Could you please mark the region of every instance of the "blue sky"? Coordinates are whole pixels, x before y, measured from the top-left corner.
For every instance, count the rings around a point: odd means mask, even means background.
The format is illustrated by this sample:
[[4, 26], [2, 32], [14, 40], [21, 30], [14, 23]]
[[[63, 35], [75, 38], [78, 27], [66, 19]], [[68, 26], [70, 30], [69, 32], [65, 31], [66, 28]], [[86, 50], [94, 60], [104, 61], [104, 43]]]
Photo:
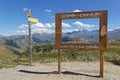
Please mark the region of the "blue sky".
[[[54, 27], [55, 19], [55, 13], [64, 12], [82, 11], [107, 10], [108, 10], [108, 30], [113, 30], [119, 28], [120, 28], [120, 0], [13, 0], [15, 1], [9, 0], [0, 0], [0, 34], [3, 35], [7, 36], [12, 35], [16, 35], [27, 34], [28, 32], [27, 23], [28, 25], [27, 18], [25, 8], [30, 8], [31, 12], [31, 16], [35, 18], [38, 18], [40, 22], [38, 23], [33, 23], [31, 24], [33, 33], [37, 32], [40, 33], [46, 32], [47, 33], [51, 33], [55, 31], [55, 25]], [[75, 19], [73, 20], [63, 20], [62, 24], [63, 28], [63, 32], [67, 32], [75, 30], [84, 29], [92, 30], [94, 29], [98, 29], [99, 21], [98, 19]]]

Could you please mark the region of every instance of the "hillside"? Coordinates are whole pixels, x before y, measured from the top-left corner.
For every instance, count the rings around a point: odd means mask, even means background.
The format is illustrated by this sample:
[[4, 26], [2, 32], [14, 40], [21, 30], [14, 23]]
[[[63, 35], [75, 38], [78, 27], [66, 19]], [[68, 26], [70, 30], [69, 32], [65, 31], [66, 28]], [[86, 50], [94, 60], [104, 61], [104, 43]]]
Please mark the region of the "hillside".
[[1, 38], [4, 36], [0, 35], [0, 39]]
[[[76, 31], [64, 33], [62, 35], [62, 41], [64, 42], [77, 40], [78, 41], [93, 42], [99, 42], [99, 36], [98, 38], [99, 34], [99, 31], [97, 30], [90, 30], [92, 31], [86, 30], [78, 30], [80, 31]], [[0, 44], [3, 44], [18, 48], [24, 50], [26, 50], [28, 47], [28, 41], [29, 41], [28, 39], [28, 35], [11, 35], [13, 36], [5, 37], [1, 37], [0, 40]], [[34, 33], [32, 36], [32, 38], [33, 46], [37, 45], [42, 44], [54, 43], [55, 41], [55, 33]], [[108, 31], [108, 40], [120, 40], [120, 29], [116, 29], [112, 31]]]
[[[8, 58], [8, 59], [11, 58], [9, 59], [15, 58], [12, 56], [16, 56], [19, 55], [28, 49], [28, 35], [12, 35], [14, 36], [5, 37], [1, 37], [0, 40], [0, 55], [1, 55], [0, 59], [4, 59], [4, 60]], [[62, 40], [63, 42], [70, 41], [75, 41], [73, 40], [82, 41], [89, 41], [98, 42], [98, 32], [100, 31], [96, 30], [89, 31], [87, 30], [78, 30], [80, 31], [76, 31], [65, 33], [63, 33]], [[45, 33], [34, 33], [32, 36], [33, 41], [31, 42], [33, 42], [33, 46], [38, 46], [42, 44], [48, 44], [55, 43], [55, 34], [53, 33], [49, 34]], [[119, 42], [120, 38], [120, 29], [116, 29], [112, 31], [108, 31], [108, 41], [111, 40], [118, 40]]]
[[111, 40], [120, 40], [120, 29], [116, 29], [112, 31], [109, 31], [108, 34], [108, 39]]
[[2, 45], [0, 45], [0, 62], [6, 62], [7, 61], [16, 59], [17, 56], [14, 54], [14, 52], [9, 49], [8, 49]]

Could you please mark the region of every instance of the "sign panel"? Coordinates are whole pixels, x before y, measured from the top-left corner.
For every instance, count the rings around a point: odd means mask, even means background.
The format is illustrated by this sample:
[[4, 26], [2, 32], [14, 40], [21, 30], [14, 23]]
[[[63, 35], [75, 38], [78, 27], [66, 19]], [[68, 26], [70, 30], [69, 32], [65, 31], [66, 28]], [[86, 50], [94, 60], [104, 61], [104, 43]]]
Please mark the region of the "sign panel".
[[59, 13], [62, 14], [62, 19], [71, 19], [74, 18], [72, 19], [79, 18], [96, 18], [100, 17], [101, 13], [100, 15], [100, 11], [93, 11], [89, 12], [78, 12], [64, 13]]
[[99, 50], [99, 44], [89, 44], [91, 43], [87, 44], [77, 44], [69, 43], [65, 44], [67, 43], [62, 43], [61, 45], [60, 43], [59, 49], [64, 49], [77, 50]]
[[[104, 65], [104, 52], [107, 48], [107, 10], [102, 10], [100, 11], [92, 11], [82, 12], [78, 12], [62, 13], [57, 13], [56, 16], [56, 32], [55, 30], [56, 34], [56, 46], [58, 50], [58, 72], [60, 75], [61, 71], [61, 56], [60, 51], [61, 49], [76, 50], [82, 50], [91, 51], [96, 50], [100, 51], [100, 77], [103, 77]], [[62, 40], [62, 20], [65, 19], [80, 19], [83, 18], [99, 18], [99, 22], [100, 20], [99, 25], [100, 25], [99, 28], [99, 42], [98, 44], [84, 43], [85, 44], [81, 43], [63, 43]]]
[[28, 21], [31, 22], [39, 22], [39, 20], [35, 18], [28, 18]]
[[[57, 13], [56, 16], [56, 47], [59, 49], [70, 49], [75, 50], [73, 49], [77, 50], [75, 49], [82, 50], [86, 50], [84, 49], [89, 50], [94, 50], [92, 49], [97, 50], [103, 50], [103, 51], [107, 49], [107, 10], [102, 10], [100, 11], [94, 11], [80, 12], [73, 12], [61, 13]], [[80, 46], [77, 46], [73, 44], [73, 47], [69, 46], [68, 47], [69, 43], [68, 44], [64, 44], [64, 46], [61, 44], [63, 44], [62, 41], [62, 20], [67, 19], [81, 19], [83, 18], [98, 18], [100, 19], [99, 26], [100, 24], [99, 29], [99, 43], [98, 47], [94, 47], [94, 46], [92, 47], [84, 45], [84, 46], [81, 44], [78, 45]]]

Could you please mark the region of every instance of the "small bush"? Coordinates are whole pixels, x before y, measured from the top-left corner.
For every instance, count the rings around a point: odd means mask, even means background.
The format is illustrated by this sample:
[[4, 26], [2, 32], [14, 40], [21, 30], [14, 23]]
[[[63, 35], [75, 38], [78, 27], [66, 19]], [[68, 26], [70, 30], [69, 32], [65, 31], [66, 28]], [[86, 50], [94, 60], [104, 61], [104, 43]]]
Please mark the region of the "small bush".
[[120, 65], [120, 57], [114, 57], [113, 62], [114, 64], [119, 65]]

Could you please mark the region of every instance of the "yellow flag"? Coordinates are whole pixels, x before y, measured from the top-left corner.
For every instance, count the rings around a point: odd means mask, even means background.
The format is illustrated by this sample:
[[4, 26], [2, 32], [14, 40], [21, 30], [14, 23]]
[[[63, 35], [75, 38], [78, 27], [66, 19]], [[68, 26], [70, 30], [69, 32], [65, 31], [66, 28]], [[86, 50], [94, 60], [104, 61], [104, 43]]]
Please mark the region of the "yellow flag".
[[28, 18], [28, 21], [31, 22], [39, 22], [39, 20], [35, 18]]

